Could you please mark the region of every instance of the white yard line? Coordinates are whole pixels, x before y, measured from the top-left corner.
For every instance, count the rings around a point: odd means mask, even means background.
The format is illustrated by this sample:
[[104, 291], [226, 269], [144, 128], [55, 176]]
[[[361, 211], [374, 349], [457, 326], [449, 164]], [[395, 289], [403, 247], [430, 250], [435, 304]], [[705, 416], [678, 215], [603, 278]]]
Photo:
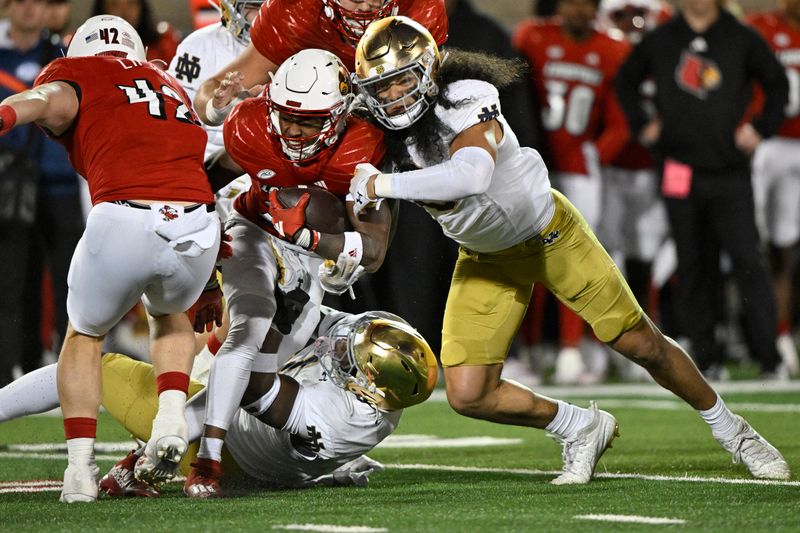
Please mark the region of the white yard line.
[[613, 522], [630, 523], [651, 524], [657, 525], [664, 524], [685, 524], [687, 520], [671, 518], [651, 517], [632, 515], [598, 514], [588, 514], [584, 515], [577, 515], [572, 518], [582, 520]]
[[389, 531], [385, 528], [376, 528], [364, 526], [344, 526], [320, 524], [289, 524], [285, 525], [275, 525], [271, 527], [274, 529], [297, 531], [311, 531], [335, 533], [379, 533]]

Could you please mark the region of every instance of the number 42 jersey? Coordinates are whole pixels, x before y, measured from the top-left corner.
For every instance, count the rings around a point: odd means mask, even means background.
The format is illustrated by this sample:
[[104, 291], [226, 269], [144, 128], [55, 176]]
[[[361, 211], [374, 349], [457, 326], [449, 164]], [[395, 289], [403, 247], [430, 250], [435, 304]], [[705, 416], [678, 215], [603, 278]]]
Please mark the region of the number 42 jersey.
[[60, 58], [50, 63], [37, 78], [34, 85], [61, 81], [73, 87], [79, 99], [79, 110], [71, 128], [56, 138], [67, 149], [72, 165], [88, 181], [92, 204], [120, 200], [140, 199], [212, 203], [213, 197], [203, 166], [203, 157], [207, 136], [192, 108], [185, 91], [173, 77], [151, 64], [132, 60], [101, 56], [96, 57]]

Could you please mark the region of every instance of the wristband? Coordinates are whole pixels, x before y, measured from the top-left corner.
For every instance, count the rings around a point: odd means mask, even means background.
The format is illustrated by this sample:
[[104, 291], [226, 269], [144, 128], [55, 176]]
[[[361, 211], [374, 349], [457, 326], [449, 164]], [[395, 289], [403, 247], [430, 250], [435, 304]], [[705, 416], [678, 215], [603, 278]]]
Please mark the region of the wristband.
[[14, 127], [16, 123], [17, 118], [17, 114], [13, 107], [8, 105], [0, 105], [0, 134], [5, 133]]
[[357, 232], [344, 232], [344, 244], [342, 252], [355, 260], [357, 264], [360, 264], [363, 254], [363, 242], [361, 234]]
[[213, 104], [213, 97], [207, 101], [205, 110], [206, 112], [206, 124], [213, 126], [218, 126], [222, 125], [228, 115], [235, 105], [239, 102], [239, 98], [234, 98], [229, 104], [222, 108], [216, 108]]
[[376, 196], [380, 198], [392, 198], [392, 174], [385, 174], [381, 173], [376, 176], [374, 182], [374, 191]]

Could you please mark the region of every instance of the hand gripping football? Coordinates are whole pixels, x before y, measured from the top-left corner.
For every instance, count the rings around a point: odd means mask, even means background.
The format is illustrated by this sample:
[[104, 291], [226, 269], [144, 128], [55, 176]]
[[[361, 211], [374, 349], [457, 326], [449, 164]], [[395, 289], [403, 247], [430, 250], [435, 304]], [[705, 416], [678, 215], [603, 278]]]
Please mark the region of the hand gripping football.
[[344, 202], [329, 191], [321, 188], [312, 186], [306, 187], [299, 186], [280, 188], [277, 192], [278, 198], [285, 208], [292, 207], [296, 205], [302, 195], [306, 193], [310, 194], [309, 202], [306, 208], [306, 224], [309, 228], [323, 233], [336, 234], [342, 233], [348, 229], [349, 225]]

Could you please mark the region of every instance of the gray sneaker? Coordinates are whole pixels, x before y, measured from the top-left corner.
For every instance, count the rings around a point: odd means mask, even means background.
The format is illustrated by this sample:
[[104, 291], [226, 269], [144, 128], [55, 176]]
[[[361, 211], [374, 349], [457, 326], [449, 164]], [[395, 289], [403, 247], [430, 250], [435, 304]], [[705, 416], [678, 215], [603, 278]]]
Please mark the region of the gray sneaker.
[[738, 430], [734, 436], [725, 440], [717, 439], [724, 449], [732, 454], [733, 464], [743, 463], [747, 467], [755, 478], [781, 480], [788, 480], [790, 476], [790, 468], [781, 453], [752, 428], [741, 416], [735, 415], [739, 422]]
[[612, 442], [619, 434], [617, 420], [609, 413], [598, 409], [596, 403], [592, 401], [589, 408], [593, 415], [591, 420], [587, 426], [578, 431], [575, 438], [568, 440], [553, 436], [563, 444], [562, 458], [564, 462], [562, 474], [550, 482], [556, 485], [579, 484], [587, 484], [591, 479], [598, 461], [606, 449], [610, 448]]

